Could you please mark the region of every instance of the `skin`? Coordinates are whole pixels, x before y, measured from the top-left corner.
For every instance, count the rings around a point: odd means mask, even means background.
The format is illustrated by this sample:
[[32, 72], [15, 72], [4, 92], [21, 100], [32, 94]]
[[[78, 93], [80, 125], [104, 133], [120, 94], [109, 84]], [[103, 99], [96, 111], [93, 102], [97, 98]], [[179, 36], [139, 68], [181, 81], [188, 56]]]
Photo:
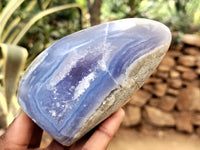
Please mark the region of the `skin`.
[[0, 150], [106, 150], [111, 140], [117, 131], [123, 119], [125, 114], [123, 109], [121, 108], [113, 114], [100, 125], [90, 136], [88, 135], [84, 137], [71, 146], [69, 147], [64, 146], [60, 144], [54, 140], [45, 148], [39, 148], [43, 131], [21, 110], [20, 111], [20, 112], [14, 120], [10, 125], [6, 131], [0, 138]]

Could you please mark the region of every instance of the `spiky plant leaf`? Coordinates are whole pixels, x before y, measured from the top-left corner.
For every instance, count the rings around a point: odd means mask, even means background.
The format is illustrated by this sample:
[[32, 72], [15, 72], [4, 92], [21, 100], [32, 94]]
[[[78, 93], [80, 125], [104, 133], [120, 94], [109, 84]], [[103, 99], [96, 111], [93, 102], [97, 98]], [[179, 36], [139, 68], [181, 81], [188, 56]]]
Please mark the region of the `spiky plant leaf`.
[[15, 94], [12, 98], [12, 100], [10, 102], [8, 112], [6, 116], [6, 124], [7, 128], [8, 126], [13, 120], [16, 116], [16, 115], [18, 112], [20, 108], [19, 104], [18, 103], [16, 95]]
[[[13, 13], [13, 9], [14, 10], [12, 6], [13, 6], [13, 3], [9, 4], [4, 8], [2, 14], [0, 14], [0, 22], [1, 26], [0, 33], [1, 33], [0, 38], [0, 42], [5, 43], [9, 43], [11, 44], [12, 42], [23, 27], [27, 22], [27, 20], [29, 20], [33, 17], [35, 13], [38, 8], [37, 7], [37, 1], [33, 0], [35, 1], [30, 1], [28, 5], [24, 8], [22, 14], [23, 12], [23, 17], [19, 16], [18, 16], [12, 20], [11, 20], [9, 24], [7, 24], [7, 22], [10, 18]], [[43, 9], [46, 9], [49, 4], [51, 0], [44, 0], [41, 4]], [[21, 5], [24, 0], [19, 3], [17, 3], [19, 8], [20, 4]], [[14, 6], [16, 7], [15, 9], [18, 7]], [[13, 2], [13, 0], [11, 1]], [[12, 10], [10, 10], [11, 8]], [[6, 24], [6, 28], [5, 26]], [[3, 17], [4, 16], [6, 17]]]
[[1, 14], [0, 15], [0, 38], [2, 34], [2, 30], [3, 31], [6, 24], [8, 20], [13, 13], [21, 4], [24, 0], [10, 0], [9, 2], [3, 10]]
[[0, 128], [6, 128], [7, 124], [7, 120], [6, 117], [8, 113], [7, 104], [6, 100], [3, 94], [0, 92]]
[[12, 98], [16, 91], [18, 81], [20, 74], [23, 69], [26, 59], [28, 55], [27, 50], [24, 48], [16, 45], [12, 45], [1, 43], [0, 42], [0, 47], [2, 54], [4, 62], [4, 67], [3, 71], [4, 79], [5, 95], [7, 101], [8, 107]]
[[43, 17], [53, 13], [68, 9], [73, 8], [78, 8], [80, 11], [81, 9], [80, 5], [76, 4], [65, 4], [67, 5], [59, 6], [55, 6], [57, 7], [47, 9], [37, 14], [25, 25], [21, 31], [17, 36], [12, 43], [14, 44], [18, 44], [18, 43], [30, 28], [34, 23]]
[[15, 29], [13, 28], [17, 28], [16, 27], [19, 23], [21, 19], [19, 18], [21, 17], [18, 17], [12, 21], [4, 31], [2, 34], [2, 36], [0, 40], [1, 42], [5, 42], [5, 40], [7, 40], [9, 36], [12, 36], [11, 32]]

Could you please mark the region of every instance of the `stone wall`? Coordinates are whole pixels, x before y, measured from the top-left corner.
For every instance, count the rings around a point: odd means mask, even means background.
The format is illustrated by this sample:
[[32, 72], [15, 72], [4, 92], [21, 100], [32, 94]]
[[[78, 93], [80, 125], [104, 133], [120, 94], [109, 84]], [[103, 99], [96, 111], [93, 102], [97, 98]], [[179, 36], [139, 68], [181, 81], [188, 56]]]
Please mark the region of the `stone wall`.
[[[184, 45], [177, 47], [171, 47], [167, 54], [157, 69], [152, 75], [145, 83], [139, 91], [131, 97], [129, 103], [125, 106], [126, 116], [122, 125], [124, 127], [132, 127], [146, 125], [144, 124], [157, 128], [172, 128], [181, 132], [193, 133], [194, 132], [200, 134], [200, 38], [192, 35], [185, 35], [183, 39], [185, 43]], [[194, 39], [195, 37], [199, 39]]]

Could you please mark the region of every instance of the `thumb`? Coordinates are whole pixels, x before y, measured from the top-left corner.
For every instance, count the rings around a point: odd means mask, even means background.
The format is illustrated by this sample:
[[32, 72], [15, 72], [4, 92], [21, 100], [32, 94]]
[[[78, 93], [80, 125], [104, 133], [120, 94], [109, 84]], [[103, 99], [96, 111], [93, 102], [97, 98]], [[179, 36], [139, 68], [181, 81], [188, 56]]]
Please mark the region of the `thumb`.
[[28, 146], [30, 142], [32, 136], [32, 132], [34, 128], [34, 123], [21, 109], [18, 113], [18, 114], [14, 120], [9, 126], [5, 133], [4, 134], [0, 139], [0, 146], [8, 149], [22, 150], [27, 149]]

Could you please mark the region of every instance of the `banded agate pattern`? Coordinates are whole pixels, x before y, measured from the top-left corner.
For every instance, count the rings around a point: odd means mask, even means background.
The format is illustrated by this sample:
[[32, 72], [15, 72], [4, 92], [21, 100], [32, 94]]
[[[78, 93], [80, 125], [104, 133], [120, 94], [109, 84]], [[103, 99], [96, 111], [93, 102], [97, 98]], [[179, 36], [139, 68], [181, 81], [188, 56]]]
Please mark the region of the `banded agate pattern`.
[[20, 82], [18, 96], [19, 103], [24, 111], [43, 129], [59, 142], [65, 145], [70, 145], [80, 138], [86, 133], [102, 121], [127, 102], [127, 98], [143, 85], [144, 82], [158, 65], [164, 56], [169, 47], [171, 40], [171, 34], [168, 28], [164, 25], [158, 22], [146, 19], [127, 19], [119, 20], [98, 25], [72, 34], [61, 39], [45, 50], [35, 59], [25, 72]]

